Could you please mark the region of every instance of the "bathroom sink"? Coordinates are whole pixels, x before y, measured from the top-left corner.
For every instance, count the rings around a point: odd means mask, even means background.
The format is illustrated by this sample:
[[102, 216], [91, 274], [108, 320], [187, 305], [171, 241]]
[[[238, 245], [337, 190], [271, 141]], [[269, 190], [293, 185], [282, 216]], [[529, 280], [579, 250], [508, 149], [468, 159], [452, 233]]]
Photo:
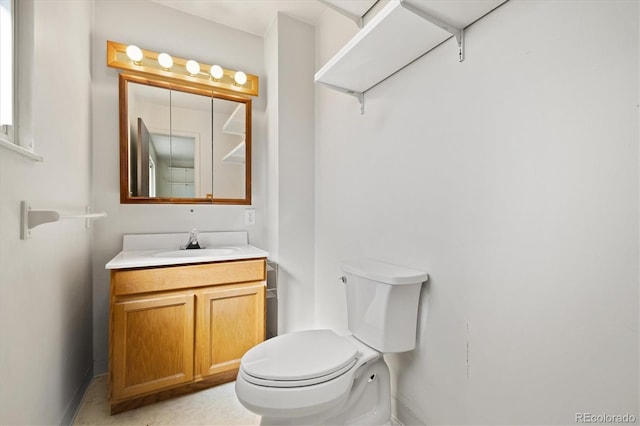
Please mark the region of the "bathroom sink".
[[151, 256], [157, 257], [166, 258], [183, 258], [206, 257], [224, 256], [229, 255], [233, 253], [239, 249], [235, 248], [211, 248], [209, 249], [203, 249], [181, 250], [163, 251], [155, 253]]
[[198, 263], [217, 262], [267, 258], [268, 252], [248, 244], [248, 236], [246, 231], [225, 231], [221, 232], [204, 232], [198, 234], [198, 241], [205, 249], [179, 250], [186, 240], [186, 235], [182, 233], [160, 234], [139, 234], [125, 235], [123, 241], [123, 250], [106, 264], [105, 268], [110, 270], [164, 266], [172, 266]]

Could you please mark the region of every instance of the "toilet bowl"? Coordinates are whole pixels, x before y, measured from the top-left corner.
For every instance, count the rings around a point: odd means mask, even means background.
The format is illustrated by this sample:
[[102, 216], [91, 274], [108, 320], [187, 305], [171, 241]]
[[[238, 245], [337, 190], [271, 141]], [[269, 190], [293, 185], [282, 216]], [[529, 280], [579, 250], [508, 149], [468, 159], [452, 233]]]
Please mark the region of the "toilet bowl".
[[[353, 404], [354, 399], [365, 391], [353, 392], [356, 376], [363, 376], [370, 365], [383, 363], [385, 367], [377, 366], [375, 370], [386, 369], [382, 354], [364, 344], [351, 335], [341, 336], [330, 330], [322, 329], [295, 332], [275, 337], [253, 348], [244, 355], [236, 381], [236, 392], [240, 401], [246, 408], [263, 417], [262, 424], [323, 424], [318, 421], [327, 419], [339, 413], [340, 409]], [[377, 385], [383, 382], [384, 372], [383, 376], [369, 392], [378, 392]], [[372, 384], [379, 375], [373, 372], [368, 377]]]
[[415, 346], [418, 302], [421, 284], [429, 277], [423, 272], [378, 262], [366, 260], [343, 264], [347, 293], [347, 303], [350, 335], [340, 335], [329, 329], [298, 331], [277, 336], [252, 348], [242, 357], [236, 383], [236, 393], [241, 404], [251, 411], [262, 416], [262, 425], [324, 425], [352, 424], [381, 425], [389, 421], [391, 400], [389, 370], [383, 358], [384, 353], [412, 350]]

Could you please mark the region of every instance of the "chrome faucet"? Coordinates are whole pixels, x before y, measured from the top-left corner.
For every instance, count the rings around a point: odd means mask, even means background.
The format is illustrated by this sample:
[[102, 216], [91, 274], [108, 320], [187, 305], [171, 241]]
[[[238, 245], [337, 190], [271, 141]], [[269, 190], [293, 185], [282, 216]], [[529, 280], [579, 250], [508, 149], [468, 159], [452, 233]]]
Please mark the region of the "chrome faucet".
[[180, 248], [185, 250], [194, 249], [202, 249], [198, 241], [198, 232], [195, 228], [190, 231], [189, 239], [186, 245]]

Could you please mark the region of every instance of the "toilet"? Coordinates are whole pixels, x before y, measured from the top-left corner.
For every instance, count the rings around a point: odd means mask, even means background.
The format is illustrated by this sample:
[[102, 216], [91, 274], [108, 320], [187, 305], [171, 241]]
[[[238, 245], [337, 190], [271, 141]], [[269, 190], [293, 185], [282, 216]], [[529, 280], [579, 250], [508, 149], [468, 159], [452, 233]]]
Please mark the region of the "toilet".
[[346, 289], [349, 335], [341, 335], [328, 329], [298, 331], [277, 336], [252, 348], [242, 357], [236, 383], [236, 393], [241, 404], [249, 410], [262, 416], [261, 425], [381, 425], [390, 421], [391, 403], [389, 369], [383, 358], [384, 353], [411, 351], [415, 348], [418, 307], [421, 286], [429, 277], [425, 272], [367, 259], [361, 259], [342, 263], [343, 279]]

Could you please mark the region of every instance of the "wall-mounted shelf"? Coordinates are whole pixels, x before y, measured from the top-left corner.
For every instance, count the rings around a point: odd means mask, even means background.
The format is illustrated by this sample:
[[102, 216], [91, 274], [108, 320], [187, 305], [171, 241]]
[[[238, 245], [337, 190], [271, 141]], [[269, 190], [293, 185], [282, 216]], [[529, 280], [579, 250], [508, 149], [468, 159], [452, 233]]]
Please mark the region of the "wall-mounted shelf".
[[[244, 104], [239, 104], [229, 117], [223, 126], [222, 130], [224, 133], [245, 136], [245, 123], [246, 113]], [[222, 161], [228, 163], [245, 164], [246, 158], [245, 151], [246, 153], [246, 147], [244, 138], [241, 142], [223, 157]]]
[[225, 162], [230, 163], [245, 164], [246, 158], [246, 154], [245, 142], [244, 140], [234, 148], [224, 157], [222, 161]]
[[459, 2], [390, 0], [358, 33], [315, 74], [315, 82], [359, 98], [362, 113], [365, 92], [451, 37], [456, 39], [458, 48], [457, 55], [460, 62], [464, 59], [464, 28], [507, 0], [480, 0]]
[[169, 172], [169, 184], [194, 184], [195, 180], [195, 172], [194, 168], [182, 167], [168, 167]]
[[246, 126], [245, 125], [246, 114], [245, 109], [245, 104], [241, 102], [235, 109], [224, 124], [221, 130], [225, 133], [237, 135], [244, 135]]

